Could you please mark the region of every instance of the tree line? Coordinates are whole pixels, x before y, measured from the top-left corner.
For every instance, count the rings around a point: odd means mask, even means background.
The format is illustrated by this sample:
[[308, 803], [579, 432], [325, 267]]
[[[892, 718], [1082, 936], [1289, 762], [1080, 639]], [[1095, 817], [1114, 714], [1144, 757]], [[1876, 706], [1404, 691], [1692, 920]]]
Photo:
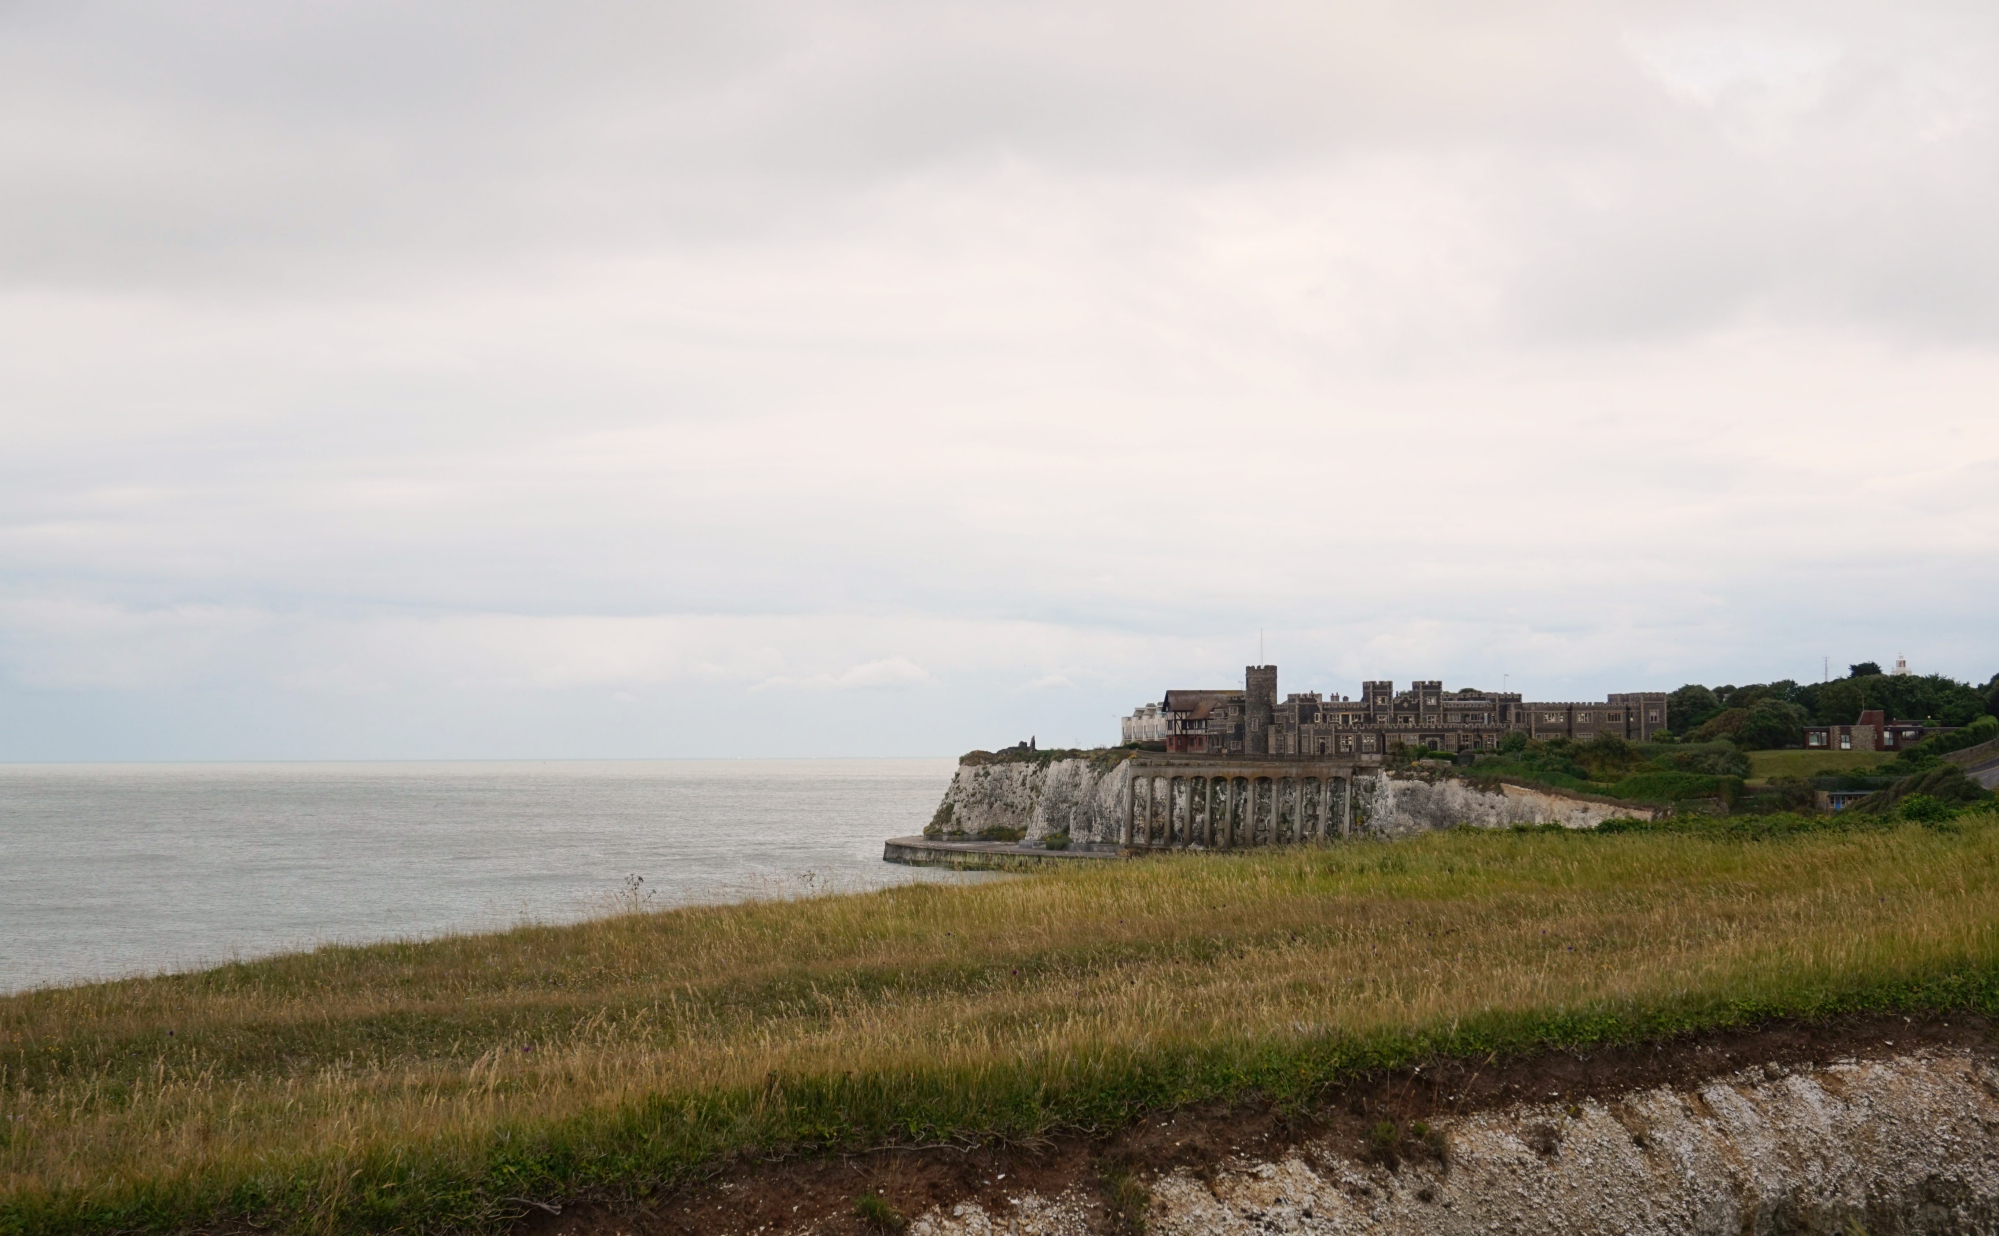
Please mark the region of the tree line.
[[1802, 746], [1805, 726], [1853, 724], [1864, 710], [1881, 710], [1891, 720], [1923, 721], [1931, 725], [1963, 726], [1982, 715], [1999, 715], [1999, 673], [1979, 687], [1941, 675], [1884, 674], [1877, 662], [1851, 664], [1848, 676], [1827, 682], [1801, 684], [1790, 679], [1742, 686], [1685, 685], [1667, 696], [1667, 725], [1672, 735], [1691, 742], [1726, 738], [1745, 750]]

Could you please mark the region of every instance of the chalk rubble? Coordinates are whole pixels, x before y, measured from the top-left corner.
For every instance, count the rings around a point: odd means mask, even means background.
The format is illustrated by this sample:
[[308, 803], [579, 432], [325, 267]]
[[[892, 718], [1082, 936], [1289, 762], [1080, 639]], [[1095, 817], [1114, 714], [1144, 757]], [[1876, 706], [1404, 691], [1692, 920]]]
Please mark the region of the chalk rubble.
[[[1443, 1160], [1388, 1166], [1355, 1159], [1327, 1144], [1305, 1144], [1278, 1161], [1229, 1160], [1204, 1173], [1180, 1169], [1152, 1181], [1148, 1231], [1159, 1236], [1268, 1236], [1272, 1233], [1385, 1234], [1591, 1233], [1624, 1236], [1815, 1232], [1990, 1233], [1999, 1226], [1999, 1073], [1967, 1050], [1938, 1050], [1807, 1068], [1754, 1067], [1688, 1089], [1656, 1088], [1574, 1106], [1533, 1103], [1432, 1121], [1444, 1140]], [[910, 1224], [911, 1236], [1073, 1236], [1104, 1230], [1099, 1197], [1074, 1188], [1058, 1197], [1017, 1196], [995, 1213], [972, 1201], [933, 1209]]]

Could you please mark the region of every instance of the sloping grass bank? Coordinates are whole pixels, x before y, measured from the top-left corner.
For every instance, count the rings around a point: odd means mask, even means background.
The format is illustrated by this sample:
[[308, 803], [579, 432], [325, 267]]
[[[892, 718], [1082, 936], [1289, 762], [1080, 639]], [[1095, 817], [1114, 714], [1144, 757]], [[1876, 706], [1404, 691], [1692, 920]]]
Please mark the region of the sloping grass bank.
[[1981, 813], [1942, 831], [1907, 825], [1753, 838], [1670, 831], [1447, 833], [1402, 842], [1083, 866], [973, 887], [924, 886], [799, 902], [692, 909], [417, 944], [331, 949], [182, 976], [34, 993], [0, 1001], [0, 1231], [174, 1230], [239, 1221], [300, 1232], [492, 1230], [534, 1199], [647, 1190], [700, 1174], [731, 1155], [1113, 1129], [1147, 1108], [1253, 1093], [1296, 1104], [1352, 1071], [1438, 1054], [1517, 1052], [1852, 1010], [1970, 1009], [1999, 1016], [1999, 819]]

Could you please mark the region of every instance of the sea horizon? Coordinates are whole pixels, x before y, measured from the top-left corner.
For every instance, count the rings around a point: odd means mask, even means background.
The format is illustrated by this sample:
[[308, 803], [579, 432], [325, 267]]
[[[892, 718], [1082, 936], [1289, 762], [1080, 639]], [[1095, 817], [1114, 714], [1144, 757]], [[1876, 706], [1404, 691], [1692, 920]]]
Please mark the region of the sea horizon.
[[501, 760], [115, 761], [0, 764], [0, 962], [0, 993], [189, 970], [336, 944], [359, 944], [578, 921], [632, 902], [652, 908], [747, 901], [969, 876], [883, 863], [883, 841], [922, 829], [950, 778], [951, 757], [684, 757], [635, 760]]

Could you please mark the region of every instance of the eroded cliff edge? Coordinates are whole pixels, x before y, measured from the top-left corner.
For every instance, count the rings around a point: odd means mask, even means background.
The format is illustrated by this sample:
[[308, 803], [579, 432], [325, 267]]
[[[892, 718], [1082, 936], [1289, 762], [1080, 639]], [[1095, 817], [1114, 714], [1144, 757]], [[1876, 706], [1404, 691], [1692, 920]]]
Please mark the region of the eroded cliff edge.
[[[1819, 1022], [1777, 1022], [1656, 1042], [1500, 1059], [1441, 1059], [1333, 1087], [1310, 1109], [1284, 1112], [1256, 1102], [1155, 1112], [1108, 1136], [1069, 1135], [1030, 1145], [951, 1145], [757, 1161], [645, 1206], [588, 1206], [528, 1219], [523, 1236], [661, 1236], [761, 1232], [769, 1236], [864, 1236], [898, 1228], [913, 1236], [1230, 1236], [1463, 1233], [1669, 1236], [1958, 1234], [1999, 1232], [1999, 1078], [1990, 1023], [1973, 1015], [1874, 1015]], [[864, 1212], [856, 1198], [879, 1198], [880, 1210]]]
[[[1155, 1177], [1133, 1201], [1144, 1230], [1163, 1236], [1263, 1236], [1272, 1232], [1333, 1234], [1620, 1233], [1629, 1236], [1760, 1233], [1991, 1233], [1999, 1227], [1999, 1076], [1981, 1053], [1957, 1048], [1802, 1068], [1758, 1064], [1685, 1087], [1661, 1086], [1608, 1098], [1530, 1103], [1426, 1122], [1417, 1148], [1398, 1132], [1399, 1145], [1360, 1155], [1336, 1139], [1310, 1139], [1277, 1156], [1234, 1153], [1212, 1164], [1176, 1168]], [[911, 1236], [1078, 1236], [1106, 1230], [1099, 1192], [1079, 1186], [1052, 1197], [1025, 1194], [994, 1208], [979, 1200], [934, 1207], [910, 1224]]]

